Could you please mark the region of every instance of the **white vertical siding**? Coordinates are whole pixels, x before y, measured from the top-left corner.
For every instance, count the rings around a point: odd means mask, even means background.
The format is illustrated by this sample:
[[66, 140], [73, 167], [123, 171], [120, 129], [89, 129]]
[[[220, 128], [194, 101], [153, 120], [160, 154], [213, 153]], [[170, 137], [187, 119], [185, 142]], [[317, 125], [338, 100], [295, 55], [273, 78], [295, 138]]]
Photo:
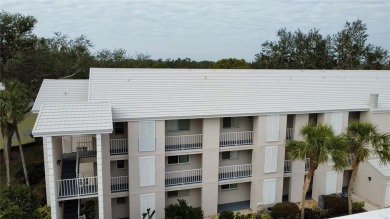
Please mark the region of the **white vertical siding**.
[[155, 185], [155, 156], [151, 156], [147, 157], [140, 157], [139, 160], [139, 165], [140, 183], [140, 187], [146, 186], [150, 186]]
[[156, 209], [155, 205], [156, 199], [156, 194], [154, 193], [150, 193], [148, 194], [144, 194], [140, 195], [140, 218], [143, 219], [142, 214], [147, 212], [147, 209], [150, 208], [150, 212], [152, 212]]
[[276, 179], [266, 179], [268, 180], [264, 180], [263, 187], [263, 203], [264, 205], [271, 204], [275, 203], [276, 199]]
[[98, 191], [98, 200], [99, 214], [99, 218], [102, 219], [104, 218], [104, 207], [103, 180], [103, 166], [102, 168], [103, 162], [101, 139], [101, 134], [96, 134], [96, 151], [97, 171], [97, 181], [99, 182]]
[[277, 170], [278, 152], [278, 146], [273, 146], [271, 147], [267, 147], [265, 148], [264, 171], [266, 173], [276, 172]]
[[343, 113], [341, 112], [333, 112], [331, 115], [331, 124], [334, 131], [336, 135], [337, 135], [341, 134], [342, 130], [342, 121]]
[[139, 124], [139, 151], [155, 151], [155, 121], [140, 121]]
[[330, 172], [327, 172], [326, 181], [326, 185], [325, 194], [331, 194], [336, 193], [337, 185], [337, 173], [334, 171]]
[[267, 117], [267, 130], [266, 141], [269, 142], [274, 141], [278, 141], [279, 139], [279, 124], [280, 116], [278, 115], [270, 115], [268, 116]]

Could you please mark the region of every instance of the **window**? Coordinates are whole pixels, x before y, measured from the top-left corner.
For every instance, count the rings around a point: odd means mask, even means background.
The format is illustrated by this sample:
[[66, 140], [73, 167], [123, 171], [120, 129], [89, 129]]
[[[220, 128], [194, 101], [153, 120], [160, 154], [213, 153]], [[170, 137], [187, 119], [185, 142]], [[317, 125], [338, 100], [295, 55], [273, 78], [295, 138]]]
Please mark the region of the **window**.
[[230, 159], [237, 159], [238, 157], [238, 151], [230, 151], [226, 152], [222, 152], [222, 158], [223, 160]]
[[238, 188], [237, 184], [229, 184], [225, 185], [221, 185], [221, 190], [233, 190]]
[[183, 119], [181, 120], [168, 120], [167, 123], [167, 130], [170, 131], [183, 131], [190, 130], [190, 120], [188, 119]]
[[189, 159], [189, 155], [181, 155], [177, 156], [168, 156], [168, 164], [180, 164], [189, 163], [190, 157]]
[[177, 197], [188, 196], [190, 195], [190, 191], [188, 188], [187, 190], [183, 190], [169, 191], [167, 195], [168, 195], [169, 198], [173, 197]]
[[116, 161], [117, 169], [125, 169], [125, 161], [123, 160], [118, 160]]
[[114, 123], [114, 133], [117, 135], [123, 135], [124, 133], [124, 123], [122, 122], [118, 122]]
[[119, 197], [121, 198], [116, 198], [116, 201], [117, 205], [124, 204], [126, 204], [126, 198], [124, 197]]
[[223, 128], [235, 128], [239, 127], [239, 118], [237, 117], [226, 117], [224, 118], [223, 119]]

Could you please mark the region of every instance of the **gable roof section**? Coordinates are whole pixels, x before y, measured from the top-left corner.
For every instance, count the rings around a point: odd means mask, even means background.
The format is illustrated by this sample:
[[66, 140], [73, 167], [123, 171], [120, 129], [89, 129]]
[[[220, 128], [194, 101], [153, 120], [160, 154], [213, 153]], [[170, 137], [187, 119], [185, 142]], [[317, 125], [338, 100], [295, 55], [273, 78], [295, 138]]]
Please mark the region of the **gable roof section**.
[[40, 111], [32, 133], [35, 137], [48, 136], [59, 136], [77, 134], [109, 133], [111, 133], [113, 129], [112, 122], [112, 115], [110, 103], [86, 102], [84, 103], [61, 104], [51, 105], [43, 105]]
[[387, 178], [390, 178], [390, 166], [388, 165], [381, 165], [380, 163], [380, 159], [378, 158], [374, 158], [376, 159], [369, 159], [368, 162], [384, 176]]
[[220, 70], [192, 69], [105, 69], [91, 68], [90, 73], [89, 101], [96, 101], [111, 102], [114, 121], [120, 121], [144, 119], [196, 118], [217, 117], [241, 115], [253, 115], [277, 113], [296, 113], [338, 111], [346, 110], [351, 111], [364, 111], [369, 110], [369, 97], [371, 93], [379, 94], [378, 108], [374, 110], [390, 111], [390, 71], [370, 71], [318, 70]]
[[89, 81], [87, 80], [62, 79], [57, 80], [53, 79], [45, 79], [42, 84], [31, 112], [38, 113], [42, 105], [47, 104], [53, 105], [60, 104], [87, 101], [88, 95], [88, 89]]

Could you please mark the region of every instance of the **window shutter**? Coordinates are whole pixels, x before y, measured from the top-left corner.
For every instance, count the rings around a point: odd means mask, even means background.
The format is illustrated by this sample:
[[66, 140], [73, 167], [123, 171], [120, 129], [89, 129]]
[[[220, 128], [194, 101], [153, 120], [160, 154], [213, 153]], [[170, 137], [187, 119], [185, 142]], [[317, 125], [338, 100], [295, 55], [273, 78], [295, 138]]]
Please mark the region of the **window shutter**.
[[155, 151], [155, 121], [140, 121], [139, 124], [139, 151]]
[[326, 184], [326, 188], [325, 193], [326, 195], [336, 193], [337, 179], [337, 173], [334, 171], [330, 172], [327, 172]]
[[146, 186], [150, 186], [155, 185], [155, 157], [153, 156], [149, 156], [151, 157], [140, 157], [139, 160], [139, 171], [140, 183], [140, 187]]
[[154, 212], [152, 211], [156, 209], [155, 207], [155, 203], [156, 195], [155, 193], [151, 193], [147, 194], [144, 194], [140, 195], [140, 219], [144, 219], [143, 218], [142, 214], [147, 212], [147, 209], [150, 208], [150, 212]]
[[268, 180], [264, 180], [263, 187], [263, 203], [264, 205], [271, 204], [275, 203], [276, 191], [276, 179], [266, 179]]
[[331, 114], [331, 124], [334, 131], [336, 135], [337, 135], [341, 134], [342, 130], [342, 119], [343, 113], [341, 112], [335, 112]]
[[278, 115], [270, 115], [268, 116], [267, 117], [267, 131], [266, 140], [267, 142], [274, 141], [278, 141], [279, 139], [279, 122], [280, 116]]
[[276, 172], [277, 170], [278, 151], [278, 146], [273, 146], [271, 147], [267, 147], [265, 148], [264, 171], [266, 173]]

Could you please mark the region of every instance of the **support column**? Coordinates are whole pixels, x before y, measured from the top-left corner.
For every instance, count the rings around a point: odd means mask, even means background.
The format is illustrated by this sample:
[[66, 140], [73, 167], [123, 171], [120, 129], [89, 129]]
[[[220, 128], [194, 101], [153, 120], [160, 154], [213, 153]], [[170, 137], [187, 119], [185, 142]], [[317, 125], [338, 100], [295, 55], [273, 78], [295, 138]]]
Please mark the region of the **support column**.
[[220, 122], [220, 118], [214, 118], [210, 119], [203, 119], [203, 143], [202, 166], [202, 183], [201, 200], [202, 206], [201, 206], [205, 216], [217, 215], [218, 205], [218, 178], [219, 156], [219, 144]]
[[109, 134], [96, 134], [96, 147], [97, 153], [96, 157], [97, 163], [98, 199], [99, 213], [99, 219], [111, 219], [112, 215], [111, 208], [111, 184], [110, 163]]

